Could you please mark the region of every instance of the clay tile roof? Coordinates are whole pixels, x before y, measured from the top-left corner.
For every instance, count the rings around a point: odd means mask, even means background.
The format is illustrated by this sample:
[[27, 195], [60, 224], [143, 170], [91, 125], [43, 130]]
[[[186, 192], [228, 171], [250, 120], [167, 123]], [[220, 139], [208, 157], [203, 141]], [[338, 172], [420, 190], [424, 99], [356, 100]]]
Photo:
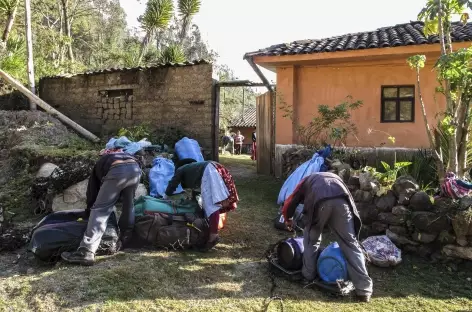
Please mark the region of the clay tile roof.
[[[388, 27], [380, 28], [374, 31], [349, 34], [322, 39], [301, 40], [288, 43], [278, 44], [253, 52], [245, 53], [244, 59], [256, 56], [274, 56], [304, 54], [368, 49], [394, 47], [413, 45], [432, 44], [439, 43], [439, 37], [435, 35], [426, 37], [423, 32], [424, 22], [413, 21], [412, 22]], [[451, 36], [453, 42], [472, 41], [472, 23], [462, 24], [457, 22], [452, 24], [452, 31]]]
[[249, 128], [256, 127], [256, 108], [254, 107], [255, 108], [250, 108], [246, 109], [244, 113], [243, 118], [240, 117], [234, 120], [230, 125], [230, 127], [247, 127]]
[[107, 73], [111, 73], [131, 71], [138, 71], [157, 68], [176, 67], [191, 66], [205, 64], [211, 64], [211, 62], [207, 60], [202, 59], [202, 60], [189, 61], [182, 63], [160, 63], [155, 65], [149, 66], [138, 67], [130, 68], [124, 67], [126, 68], [111, 68], [94, 71], [90, 71], [82, 73], [72, 74], [65, 73], [54, 76], [42, 77], [45, 78], [68, 78], [77, 76], [82, 75], [88, 76], [89, 75], [93, 75]]

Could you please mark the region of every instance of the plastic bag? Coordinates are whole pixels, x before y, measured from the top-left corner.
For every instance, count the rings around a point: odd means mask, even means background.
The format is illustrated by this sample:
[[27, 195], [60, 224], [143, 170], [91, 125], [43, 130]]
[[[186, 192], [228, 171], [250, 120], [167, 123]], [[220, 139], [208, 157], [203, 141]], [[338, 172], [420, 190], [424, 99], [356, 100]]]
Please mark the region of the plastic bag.
[[[175, 168], [174, 163], [169, 159], [161, 157], [156, 157], [153, 161], [153, 166], [150, 171], [149, 176], [150, 191], [150, 195], [154, 197], [161, 197], [164, 195], [169, 182], [172, 178], [174, 174]], [[182, 193], [183, 191], [182, 187], [179, 185], [174, 193], [175, 194]]]
[[401, 254], [401, 250], [395, 246], [395, 245], [385, 234], [380, 236], [373, 236], [369, 237], [362, 242], [362, 246], [363, 246], [373, 264], [382, 267], [386, 267], [395, 266], [402, 262]]
[[201, 162], [205, 160], [201, 152], [201, 149], [197, 141], [186, 137], [185, 137], [178, 141], [175, 145], [175, 150], [177, 155], [179, 159], [186, 159], [188, 158], [196, 160], [197, 162]]

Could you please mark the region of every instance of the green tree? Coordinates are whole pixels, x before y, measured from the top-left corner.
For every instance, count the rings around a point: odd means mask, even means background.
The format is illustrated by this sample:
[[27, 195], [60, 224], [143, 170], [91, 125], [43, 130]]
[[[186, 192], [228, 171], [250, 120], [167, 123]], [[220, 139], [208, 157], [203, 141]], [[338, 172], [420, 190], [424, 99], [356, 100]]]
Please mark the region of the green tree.
[[186, 37], [193, 18], [200, 10], [201, 2], [200, 0], [178, 0], [178, 6], [179, 14], [181, 18], [181, 28], [180, 39], [182, 44]]
[[19, 3], [19, 0], [0, 0], [0, 13], [6, 16], [6, 22], [4, 30], [2, 37], [2, 41], [5, 42], [7, 41], [10, 33], [13, 27], [18, 7]]
[[186, 58], [181, 46], [177, 45], [171, 45], [165, 48], [164, 48], [162, 52], [161, 51], [158, 59], [160, 64], [161, 63], [182, 63], [186, 61]]
[[437, 61], [435, 67], [439, 84], [438, 91], [445, 95], [446, 105], [446, 110], [441, 113], [442, 119], [439, 126], [446, 132], [444, 137], [447, 141], [447, 151], [442, 151], [440, 140], [436, 139], [432, 127], [428, 124], [426, 106], [421, 92], [420, 71], [425, 66], [426, 56], [418, 55], [408, 58], [408, 64], [416, 71], [418, 93], [422, 110], [422, 114], [429, 140], [437, 166], [439, 179], [442, 180], [446, 172], [451, 172], [462, 178], [467, 168], [467, 152], [471, 119], [470, 102], [472, 98], [472, 48], [453, 51], [451, 35], [452, 25], [452, 19], [455, 15], [459, 15], [462, 22], [466, 23], [469, 17], [465, 10], [472, 7], [472, 2], [464, 0], [428, 0], [426, 6], [417, 17], [425, 23], [424, 30], [425, 35], [438, 34], [440, 39], [441, 56]]
[[141, 63], [142, 59], [146, 52], [147, 47], [149, 43], [156, 34], [161, 30], [161, 31], [167, 28], [172, 18], [174, 9], [173, 2], [172, 0], [149, 0], [146, 5], [146, 8], [144, 13], [139, 19], [141, 26], [145, 32], [145, 36], [142, 42], [142, 46], [139, 58], [139, 63]]

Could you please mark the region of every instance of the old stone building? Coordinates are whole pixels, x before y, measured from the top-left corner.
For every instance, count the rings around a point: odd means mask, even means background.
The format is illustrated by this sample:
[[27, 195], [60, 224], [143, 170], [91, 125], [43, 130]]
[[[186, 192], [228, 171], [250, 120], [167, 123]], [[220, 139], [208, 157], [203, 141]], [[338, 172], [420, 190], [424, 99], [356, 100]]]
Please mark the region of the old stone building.
[[199, 61], [180, 64], [166, 64], [152, 67], [138, 68], [113, 69], [66, 76], [46, 77], [40, 80], [39, 89], [40, 97], [55, 108], [93, 133], [100, 135], [116, 134], [119, 128], [142, 124], [147, 124], [156, 129], [177, 128], [198, 141], [203, 148], [206, 157], [214, 159], [217, 150], [218, 108], [217, 99], [214, 95], [214, 82], [212, 78], [212, 65], [205, 61]]

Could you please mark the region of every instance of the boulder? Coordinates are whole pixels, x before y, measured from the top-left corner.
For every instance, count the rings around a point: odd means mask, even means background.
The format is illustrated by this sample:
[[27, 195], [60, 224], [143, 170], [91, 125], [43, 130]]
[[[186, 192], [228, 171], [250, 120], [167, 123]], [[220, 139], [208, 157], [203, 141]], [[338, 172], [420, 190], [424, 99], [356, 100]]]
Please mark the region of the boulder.
[[36, 175], [36, 178], [46, 178], [50, 177], [53, 172], [58, 166], [52, 163], [44, 163], [39, 169]]
[[397, 179], [392, 188], [394, 192], [397, 196], [398, 197], [402, 194], [410, 195], [410, 197], [419, 190], [419, 186], [415, 180], [415, 179], [410, 176], [402, 176], [398, 178]]
[[390, 227], [389, 225], [389, 230], [394, 233], [401, 236], [406, 236], [408, 234], [408, 230], [407, 228], [403, 226], [399, 226], [391, 225]]
[[342, 169], [338, 172], [338, 175], [346, 184], [349, 180], [351, 172], [350, 169]]
[[410, 199], [408, 208], [414, 211], [432, 211], [434, 208], [430, 197], [427, 193], [420, 191], [421, 192], [416, 192]]
[[420, 257], [427, 258], [431, 257], [435, 249], [431, 244], [423, 244], [418, 247], [418, 251], [417, 252]]
[[436, 234], [424, 233], [418, 232], [414, 232], [412, 235], [412, 239], [415, 241], [422, 243], [427, 244], [431, 243], [435, 241], [438, 235]]
[[358, 211], [363, 224], [370, 224], [374, 221], [377, 220], [378, 212], [375, 205], [370, 203], [366, 203], [360, 202], [356, 204], [356, 207]]
[[443, 247], [442, 252], [446, 255], [450, 257], [459, 258], [461, 259], [472, 260], [472, 247], [463, 247], [452, 245], [447, 245]]
[[394, 243], [397, 245], [408, 245], [417, 246], [420, 244], [418, 243], [413, 241], [404, 236], [398, 235], [392, 232], [388, 229], [387, 228], [386, 233], [387, 237]]
[[406, 207], [402, 206], [396, 206], [392, 208], [392, 214], [399, 216], [405, 216], [410, 214], [411, 212]]
[[353, 197], [356, 202], [371, 203], [372, 202], [373, 196], [371, 192], [364, 191], [360, 190], [358, 190], [356, 191], [355, 192]]
[[466, 210], [472, 207], [472, 196], [465, 196], [461, 198], [459, 202], [460, 206], [460, 210]]
[[433, 234], [437, 234], [444, 230], [448, 231], [451, 227], [448, 217], [444, 215], [440, 215], [435, 213], [429, 212], [413, 212], [412, 215], [412, 223], [417, 230], [421, 232], [431, 233]]
[[334, 170], [339, 171], [340, 169], [343, 165], [343, 164], [339, 159], [335, 159], [331, 162], [330, 167], [330, 168]]
[[353, 186], [357, 188], [360, 188], [360, 181], [358, 176], [353, 176], [351, 175], [349, 179], [347, 184], [349, 185], [347, 186]]
[[384, 234], [387, 229], [388, 229], [388, 225], [384, 223], [378, 222], [373, 222], [371, 226], [372, 231], [371, 229], [373, 235]]
[[376, 194], [379, 191], [380, 187], [378, 181], [368, 172], [364, 172], [359, 174], [359, 178], [360, 188], [361, 190], [371, 192], [372, 194]]
[[457, 206], [453, 199], [444, 197], [435, 198], [432, 210], [438, 212], [446, 213], [451, 211], [452, 210], [456, 210]]
[[459, 245], [461, 246], [465, 246], [468, 244], [467, 240], [467, 236], [472, 234], [472, 219], [470, 216], [471, 211], [466, 210], [468, 211], [461, 211], [459, 212], [453, 217], [452, 222], [452, 226], [454, 230], [456, 236], [456, 240]]
[[376, 206], [380, 212], [391, 212], [392, 208], [396, 205], [397, 199], [394, 194], [390, 189], [387, 193], [381, 196], [376, 198], [375, 202]]
[[[60, 211], [79, 209], [86, 209], [86, 194], [88, 183], [88, 179], [80, 182], [64, 190], [63, 194], [60, 194], [54, 197], [52, 204], [52, 208], [53, 212]], [[135, 198], [137, 198], [144, 194], [147, 195], [146, 187], [142, 184], [139, 184], [136, 193]]]
[[455, 235], [454, 235], [448, 231], [443, 231], [438, 235], [437, 240], [440, 244], [448, 245], [446, 244], [453, 244], [456, 242], [456, 238]]
[[379, 221], [386, 223], [389, 225], [402, 225], [405, 223], [406, 219], [405, 215], [395, 215], [391, 213], [379, 213], [378, 218]]
[[398, 199], [398, 204], [401, 205], [409, 205], [410, 201], [410, 198], [412, 195], [408, 193], [400, 193]]

